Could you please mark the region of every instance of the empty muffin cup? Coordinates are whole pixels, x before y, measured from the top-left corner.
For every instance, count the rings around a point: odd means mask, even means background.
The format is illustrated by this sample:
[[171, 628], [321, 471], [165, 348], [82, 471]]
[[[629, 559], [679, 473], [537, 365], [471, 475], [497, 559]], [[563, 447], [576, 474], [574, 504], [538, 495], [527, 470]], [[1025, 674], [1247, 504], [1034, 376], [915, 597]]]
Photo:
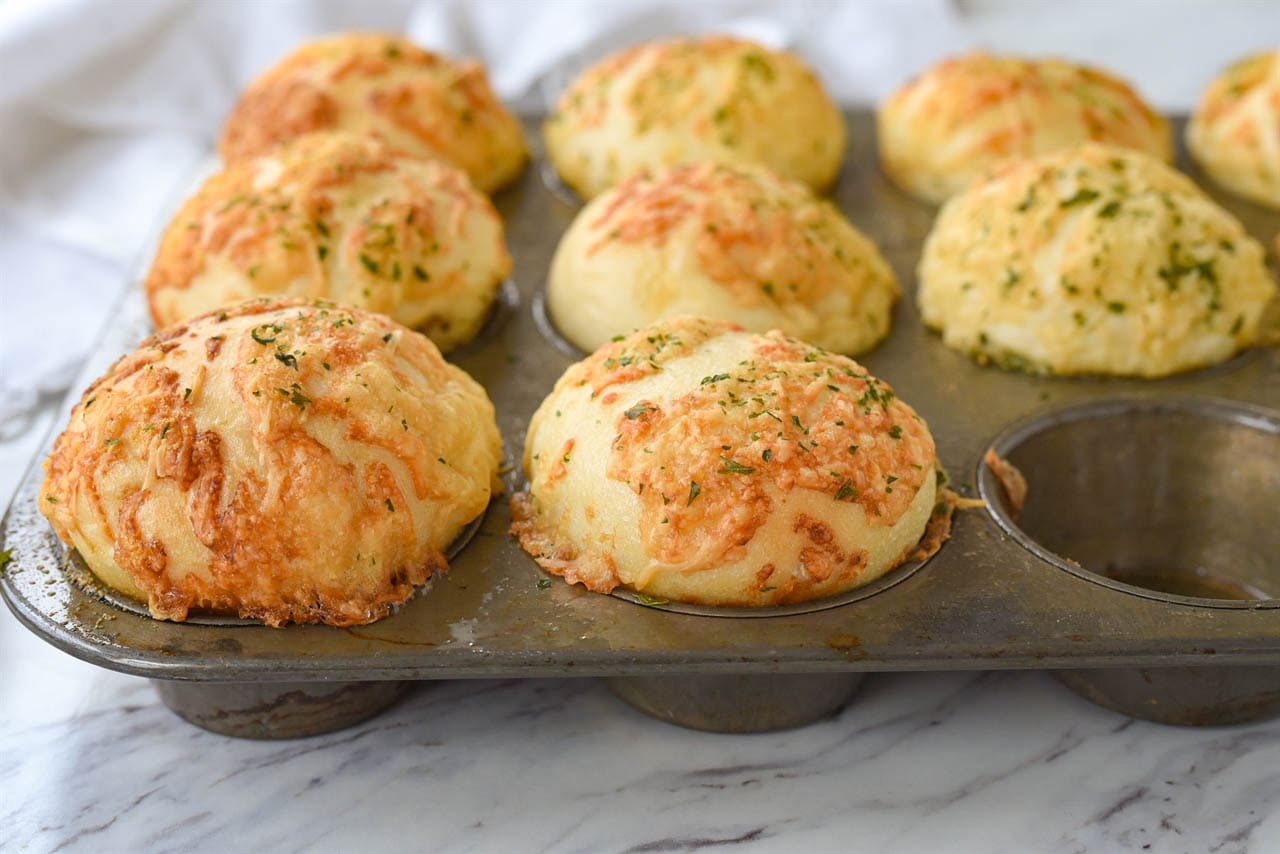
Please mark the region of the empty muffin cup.
[[163, 702], [176, 714], [194, 725], [219, 734], [248, 739], [289, 739], [323, 734], [358, 724], [380, 713], [404, 696], [413, 683], [392, 681], [277, 683], [205, 683], [154, 679], [152, 683]]
[[[1280, 527], [1274, 524], [1275, 507], [1280, 503], [1280, 414], [1261, 408], [1205, 398], [1103, 401], [1061, 409], [1017, 424], [993, 442], [992, 450], [1023, 474], [1028, 488], [1021, 510], [1012, 506], [997, 474], [984, 464], [978, 475], [980, 490], [997, 522], [1019, 543], [1054, 566], [1125, 595], [1202, 608], [1265, 609], [1280, 607]], [[1204, 725], [1235, 723], [1280, 713], [1280, 668], [1258, 666], [1180, 667], [1078, 670], [1059, 673], [1062, 682], [1090, 700], [1132, 716], [1171, 724]]]
[[614, 694], [641, 712], [663, 721], [696, 730], [729, 733], [753, 733], [797, 728], [835, 715], [853, 698], [865, 675], [859, 673], [830, 674], [768, 674], [632, 676], [610, 678], [607, 683]]

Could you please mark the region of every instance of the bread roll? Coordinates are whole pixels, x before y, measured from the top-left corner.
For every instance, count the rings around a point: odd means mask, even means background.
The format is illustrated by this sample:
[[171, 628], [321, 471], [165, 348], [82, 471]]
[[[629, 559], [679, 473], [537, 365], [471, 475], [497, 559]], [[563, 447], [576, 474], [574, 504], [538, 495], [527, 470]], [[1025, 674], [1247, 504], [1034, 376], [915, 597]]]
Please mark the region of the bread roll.
[[192, 610], [232, 614], [277, 626], [288, 622], [354, 625], [377, 620], [413, 594], [415, 587], [446, 568], [444, 551], [489, 502], [502, 453], [493, 408], [482, 388], [461, 370], [445, 362], [428, 339], [378, 315], [321, 302], [254, 300], [199, 317], [151, 337], [86, 390], [49, 456], [39, 504], [57, 533], [107, 586], [146, 603], [157, 619], [184, 620]]
[[1056, 59], [1032, 60], [977, 52], [945, 60], [897, 90], [877, 111], [878, 139], [882, 166], [889, 177], [906, 191], [937, 204], [961, 190], [1001, 160], [1013, 156], [1033, 156], [1092, 141], [1133, 148], [1169, 162], [1173, 156], [1168, 123], [1155, 113], [1129, 85], [1104, 71]]
[[920, 265], [918, 299], [924, 323], [941, 331], [946, 345], [1005, 367], [1044, 373], [1156, 377], [1215, 363], [1258, 341], [1264, 309], [1277, 290], [1265, 267], [1263, 250], [1234, 217], [1219, 207], [1187, 178], [1155, 158], [1126, 149], [1090, 144], [1040, 157], [1012, 160], [946, 203], [926, 241]]
[[227, 162], [260, 155], [295, 137], [318, 130], [344, 130], [363, 135], [376, 135], [405, 154], [446, 160], [466, 172], [478, 189], [490, 193], [513, 181], [522, 172], [528, 153], [519, 121], [497, 100], [480, 63], [453, 60], [424, 50], [398, 35], [352, 32], [306, 43], [250, 83], [227, 119], [220, 141], [220, 152]]
[[524, 454], [529, 489], [512, 501], [513, 529], [525, 550], [545, 569], [600, 593], [620, 587], [657, 597], [706, 605], [757, 606], [808, 601], [865, 585], [904, 561], [924, 534], [937, 498], [935, 444], [923, 419], [854, 361], [774, 332], [756, 336], [724, 321], [679, 318], [657, 323], [607, 345], [567, 370], [530, 421]]
[[805, 185], [780, 178], [761, 166], [702, 163], [628, 179], [587, 204], [564, 235], [552, 262], [547, 301], [557, 328], [577, 346], [589, 352], [614, 337], [659, 320], [685, 314], [730, 320], [758, 333], [774, 329], [841, 353], [867, 351], [887, 334], [898, 287], [892, 271], [869, 239], [854, 228], [833, 205], [814, 196]]
[[1280, 50], [1272, 50], [1241, 60], [1220, 74], [1205, 91], [1187, 127], [1186, 140], [1191, 154], [1212, 179], [1238, 195], [1274, 209], [1280, 209]]
[[511, 271], [502, 223], [488, 199], [473, 188], [463, 173], [444, 163], [399, 155], [375, 139], [343, 133], [318, 133], [305, 136], [261, 157], [238, 161], [210, 179], [180, 209], [165, 232], [145, 285], [153, 320], [159, 329], [228, 303], [263, 295], [329, 299], [386, 314], [404, 325], [421, 329], [446, 351], [471, 339], [487, 319], [498, 288]]
[[798, 57], [737, 38], [705, 37], [652, 42], [621, 51], [588, 68], [569, 86], [542, 127], [548, 156], [563, 180], [584, 198], [591, 198], [637, 171], [704, 161], [723, 163], [759, 163], [821, 191], [833, 183], [842, 162], [846, 138], [845, 121], [811, 70]]

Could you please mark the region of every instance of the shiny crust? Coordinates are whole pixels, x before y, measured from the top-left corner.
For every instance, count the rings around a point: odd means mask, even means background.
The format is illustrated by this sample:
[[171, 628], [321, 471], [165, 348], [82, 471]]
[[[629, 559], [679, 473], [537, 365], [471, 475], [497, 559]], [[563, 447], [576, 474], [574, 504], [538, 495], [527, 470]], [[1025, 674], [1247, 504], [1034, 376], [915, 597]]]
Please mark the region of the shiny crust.
[[367, 33], [338, 35], [304, 44], [250, 84], [227, 119], [220, 141], [220, 151], [225, 162], [263, 154], [294, 137], [318, 130], [341, 130], [380, 136], [397, 149], [414, 156], [443, 159], [464, 170], [478, 188], [489, 193], [511, 182], [522, 170], [528, 154], [519, 122], [497, 99], [479, 62], [459, 62], [425, 51], [405, 39], [391, 35]]
[[894, 275], [872, 242], [852, 226], [832, 204], [813, 195], [804, 184], [780, 178], [761, 166], [701, 163], [629, 178], [592, 201], [581, 211], [560, 242], [551, 267], [547, 302], [559, 330], [579, 347], [590, 352], [613, 337], [665, 318], [687, 314], [730, 320], [758, 333], [776, 329], [839, 353], [857, 353], [871, 348], [887, 334], [898, 288]]
[[542, 127], [548, 155], [563, 179], [583, 198], [590, 198], [640, 169], [656, 169], [698, 161], [729, 163], [757, 162], [821, 191], [834, 181], [843, 157], [846, 135], [843, 118], [811, 70], [798, 57], [735, 38], [709, 37], [698, 39], [683, 38], [647, 43], [613, 54], [582, 73], [567, 89]]
[[1280, 51], [1269, 51], [1241, 60], [1222, 72], [1206, 89], [1187, 127], [1186, 140], [1191, 153], [1198, 163], [1214, 180], [1238, 195], [1275, 209], [1280, 209]]
[[1215, 363], [1258, 341], [1265, 307], [1277, 290], [1265, 267], [1263, 249], [1238, 222], [1184, 176], [1158, 160], [1126, 149], [1091, 144], [1049, 155], [1011, 161], [945, 204], [926, 241], [919, 269], [919, 302], [924, 323], [941, 331], [947, 345], [1008, 368], [1059, 374], [1107, 374], [1156, 377]]
[[486, 196], [474, 189], [463, 173], [445, 163], [402, 156], [375, 140], [342, 133], [317, 133], [296, 140], [263, 157], [238, 161], [212, 177], [183, 205], [164, 233], [145, 287], [153, 319], [158, 329], [226, 304], [264, 295], [330, 299], [385, 314], [402, 324], [423, 330], [438, 346], [449, 350], [472, 338], [487, 318], [499, 285], [512, 270], [501, 220]]
[[924, 199], [939, 203], [962, 189], [1005, 157], [1037, 155], [1091, 141], [1138, 149], [1167, 162], [1172, 160], [1171, 134], [1167, 122], [1154, 112], [1128, 84], [1104, 71], [1055, 59], [1029, 60], [977, 52], [945, 60], [897, 90], [881, 106], [877, 115], [880, 160], [885, 171], [901, 188]]
[[461, 370], [448, 364], [426, 338], [377, 315], [323, 303], [257, 300], [163, 330], [120, 361], [84, 392], [46, 462], [40, 505], [60, 538], [77, 550], [104, 583], [145, 602], [156, 619], [184, 620], [192, 610], [236, 614], [277, 626], [288, 622], [356, 625], [383, 617], [433, 574], [446, 571], [444, 550], [489, 501], [501, 454], [493, 408], [483, 390]]
[[855, 362], [776, 332], [755, 336], [725, 322], [680, 318], [654, 325], [606, 346], [567, 371], [531, 420], [523, 458], [530, 490], [512, 502], [513, 533], [543, 568], [602, 593], [620, 586], [651, 595], [709, 605], [764, 605], [807, 601], [868, 583], [903, 561], [920, 540], [936, 501], [936, 453], [930, 432], [914, 411]]

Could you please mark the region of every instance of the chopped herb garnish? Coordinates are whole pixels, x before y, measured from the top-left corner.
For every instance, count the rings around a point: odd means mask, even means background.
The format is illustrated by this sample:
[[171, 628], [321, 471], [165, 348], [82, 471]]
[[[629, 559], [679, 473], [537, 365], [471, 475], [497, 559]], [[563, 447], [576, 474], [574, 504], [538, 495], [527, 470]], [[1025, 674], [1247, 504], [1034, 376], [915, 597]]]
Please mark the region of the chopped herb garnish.
[[1099, 197], [1099, 192], [1088, 188], [1081, 188], [1071, 197], [1058, 203], [1060, 208], [1068, 208], [1091, 202]]
[[91, 407], [96, 400], [96, 396], [95, 396], [88, 399], [83, 408], [84, 411]]
[[414, 276], [419, 280], [424, 282], [429, 280], [429, 276], [425, 269], [420, 265], [415, 264], [413, 268]]
[[762, 459], [766, 462], [771, 461], [772, 457], [772, 453], [771, 449], [765, 449], [762, 453]]
[[730, 458], [721, 456], [723, 465], [717, 472], [723, 474], [748, 475], [755, 471], [754, 467], [745, 466]]
[[188, 388], [184, 388], [184, 401], [188, 401], [190, 397], [192, 392], [192, 388], [186, 387]]
[[361, 253], [359, 256], [359, 260], [366, 270], [372, 274], [377, 275], [379, 270], [378, 264], [375, 260], [365, 253]]
[[688, 499], [686, 505], [687, 506], [691, 505], [700, 493], [700, 487], [696, 481], [691, 481]]
[[1124, 312], [1127, 307], [1126, 303], [1117, 301], [1107, 302], [1107, 309], [1112, 313], [1119, 314]]
[[851, 479], [846, 479], [839, 488], [835, 494], [835, 500], [840, 501], [855, 500], [858, 495], [858, 491], [852, 487]]
[[855, 454], [857, 451], [859, 446], [855, 445], [850, 445], [852, 446], [848, 446], [847, 451], [850, 455]]
[[888, 435], [895, 440], [901, 439], [902, 435], [902, 430], [900, 425], [894, 424], [888, 432]]
[[669, 604], [669, 600], [660, 597], [656, 597], [641, 593], [636, 593], [635, 596], [637, 602], [647, 607], [655, 607]]
[[265, 324], [251, 329], [251, 336], [255, 342], [263, 345], [274, 342], [277, 338], [274, 334], [269, 337], [259, 333], [262, 330], [269, 330], [275, 334], [283, 330], [281, 326], [273, 324]]
[[165, 422], [165, 423], [160, 434], [160, 438], [164, 439], [171, 426], [170, 422]]
[[541, 590], [549, 589], [552, 585], [551, 579], [547, 578], [539, 578], [536, 583], [537, 588]]
[[108, 446], [112, 446], [117, 444], [120, 442], [120, 438], [117, 437], [104, 440], [103, 444]]
[[0, 573], [2, 573], [12, 561], [13, 559], [12, 549], [6, 549], [0, 552]]
[[635, 420], [647, 411], [651, 411], [653, 407], [645, 403], [640, 403], [624, 411], [625, 417], [629, 420]]
[[1099, 210], [1098, 217], [1104, 219], [1110, 219], [1115, 217], [1120, 211], [1121, 207], [1121, 203], [1113, 200], [1109, 202]]
[[729, 379], [729, 374], [725, 373], [721, 373], [715, 375], [703, 377], [699, 385], [705, 385], [712, 384], [724, 380]]
[[291, 354], [276, 352], [278, 353], [273, 354], [275, 359], [279, 361], [287, 367], [290, 367], [297, 370], [298, 366], [296, 357]]
[[383, 343], [389, 343], [392, 338], [392, 333], [387, 333], [382, 337]]

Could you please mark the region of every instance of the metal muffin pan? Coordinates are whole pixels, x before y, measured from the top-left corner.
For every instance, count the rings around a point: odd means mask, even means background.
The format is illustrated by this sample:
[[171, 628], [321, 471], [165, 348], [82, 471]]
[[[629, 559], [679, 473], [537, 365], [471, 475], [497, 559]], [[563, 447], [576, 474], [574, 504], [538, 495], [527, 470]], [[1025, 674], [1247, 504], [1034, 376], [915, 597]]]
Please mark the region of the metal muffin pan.
[[[189, 721], [230, 734], [263, 737], [299, 735], [350, 724], [396, 700], [404, 682], [462, 677], [606, 676], [620, 697], [651, 715], [696, 728], [742, 731], [798, 725], [839, 710], [868, 670], [1049, 669], [1088, 698], [1130, 714], [1181, 723], [1228, 722], [1273, 712], [1280, 694], [1280, 598], [1227, 602], [1158, 594], [1098, 576], [1109, 559], [1125, 570], [1207, 570], [1272, 597], [1280, 596], [1276, 509], [1280, 501], [1280, 353], [1252, 351], [1214, 368], [1156, 381], [1041, 378], [979, 366], [923, 329], [913, 302], [916, 260], [936, 210], [899, 192], [877, 171], [872, 114], [850, 113], [850, 150], [833, 201], [876, 241], [905, 289], [888, 340], [859, 359], [927, 418], [954, 487], [993, 506], [958, 512], [950, 541], [928, 563], [853, 601], [734, 619], [734, 609], [688, 609], [594, 594], [544, 574], [508, 534], [507, 499], [498, 498], [447, 574], [382, 622], [355, 628], [182, 624], [153, 620], [97, 596], [78, 557], [65, 552], [36, 508], [41, 472], [34, 463], [3, 521], [3, 547], [13, 551], [0, 590], [17, 617], [48, 642], [91, 663], [157, 680], [162, 698]], [[522, 486], [518, 464], [528, 418], [573, 357], [538, 324], [535, 309], [553, 250], [579, 207], [548, 190], [536, 162], [518, 185], [496, 197], [515, 262], [514, 286], [480, 339], [449, 357], [479, 380], [494, 399], [511, 469], [504, 475], [508, 493]], [[76, 386], [76, 393], [150, 331], [142, 294], [131, 288]], [[982, 458], [992, 444], [1028, 472], [1031, 490], [1020, 524], [1010, 516]], [[1280, 231], [1280, 216], [1221, 194], [1191, 171], [1264, 242]]]

